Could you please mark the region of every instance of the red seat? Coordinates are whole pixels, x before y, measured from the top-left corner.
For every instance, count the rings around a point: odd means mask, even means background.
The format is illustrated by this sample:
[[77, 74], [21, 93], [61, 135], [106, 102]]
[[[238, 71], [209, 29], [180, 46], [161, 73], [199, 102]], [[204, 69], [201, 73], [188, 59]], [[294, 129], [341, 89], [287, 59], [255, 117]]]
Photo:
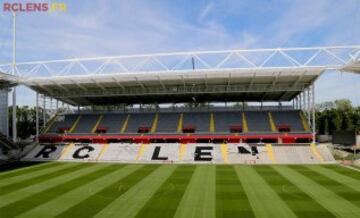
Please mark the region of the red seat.
[[150, 129], [152, 129], [148, 126], [142, 125], [144, 126], [139, 126], [138, 129], [138, 133], [146, 133], [150, 132]]
[[109, 127], [99, 127], [101, 126], [97, 127], [96, 131], [95, 132], [100, 134], [105, 133], [107, 132], [108, 128]]
[[69, 132], [70, 128], [71, 127], [59, 127], [58, 130], [59, 133], [65, 133]]
[[277, 126], [278, 131], [281, 132], [290, 132], [291, 130], [291, 126], [286, 124], [281, 124]]
[[183, 133], [194, 133], [196, 130], [196, 126], [195, 126], [192, 124], [186, 124], [188, 125], [184, 125], [182, 129]]
[[231, 125], [230, 128], [230, 132], [233, 133], [239, 133], [243, 131], [242, 129], [242, 125], [238, 124], [233, 124], [235, 125]]

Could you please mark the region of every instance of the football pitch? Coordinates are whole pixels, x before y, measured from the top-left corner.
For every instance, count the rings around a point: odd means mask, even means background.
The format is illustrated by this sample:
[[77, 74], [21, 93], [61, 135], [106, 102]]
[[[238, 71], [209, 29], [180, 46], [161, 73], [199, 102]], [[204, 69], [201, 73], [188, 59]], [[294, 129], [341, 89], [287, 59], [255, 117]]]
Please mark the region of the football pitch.
[[238, 217], [360, 217], [360, 172], [337, 165], [297, 165], [279, 166], [260, 165], [254, 166], [234, 165], [163, 165], [76, 163], [48, 162], [46, 163], [17, 163], [0, 168], [0, 217], [4, 218], [13, 217], [78, 217], [183, 217], [227, 217], [231, 218]]

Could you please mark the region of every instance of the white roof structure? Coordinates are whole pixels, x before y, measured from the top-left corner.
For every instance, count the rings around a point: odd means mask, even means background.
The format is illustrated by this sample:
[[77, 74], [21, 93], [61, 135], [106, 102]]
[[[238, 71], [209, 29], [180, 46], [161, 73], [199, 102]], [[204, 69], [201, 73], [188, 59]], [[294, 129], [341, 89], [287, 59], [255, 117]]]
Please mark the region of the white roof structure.
[[0, 89], [7, 88], [14, 86], [16, 86], [18, 82], [18, 77], [16, 76], [11, 75], [4, 73], [3, 74], [0, 70]]
[[[195, 98], [197, 102], [215, 101], [289, 101], [306, 89], [324, 72], [328, 70], [348, 71], [360, 73], [360, 45], [347, 46], [297, 48], [254, 49], [217, 51], [202, 51], [119, 56], [42, 61], [18, 63], [15, 70], [21, 84], [25, 84], [37, 92], [73, 105], [95, 105], [125, 103], [161, 103], [193, 101]], [[0, 71], [10, 73], [12, 69], [10, 64], [0, 66]]]

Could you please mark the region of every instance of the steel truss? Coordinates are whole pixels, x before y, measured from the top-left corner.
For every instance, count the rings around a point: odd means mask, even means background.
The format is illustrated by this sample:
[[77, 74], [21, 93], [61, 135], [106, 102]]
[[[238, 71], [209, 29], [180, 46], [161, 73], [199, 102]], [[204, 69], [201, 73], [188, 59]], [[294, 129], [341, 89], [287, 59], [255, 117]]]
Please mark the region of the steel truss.
[[[202, 51], [148, 54], [142, 55], [128, 55], [90, 58], [78, 58], [58, 60], [26, 62], [20, 63], [16, 63], [15, 71], [15, 75], [24, 78], [47, 77], [62, 77], [78, 75], [93, 75], [116, 74], [122, 73], [127, 74], [136, 74], [142, 72], [162, 72], [201, 71], [208, 72], [229, 69], [256, 70], [294, 68], [293, 69], [319, 67], [328, 70], [340, 70], [344, 67], [352, 63], [360, 60], [360, 45], [353, 45], [350, 46], [314, 47], [302, 48], [286, 48], [264, 49], [227, 50], [221, 51]], [[12, 64], [4, 64], [0, 66], [0, 71], [6, 73], [10, 74], [12, 69]]]

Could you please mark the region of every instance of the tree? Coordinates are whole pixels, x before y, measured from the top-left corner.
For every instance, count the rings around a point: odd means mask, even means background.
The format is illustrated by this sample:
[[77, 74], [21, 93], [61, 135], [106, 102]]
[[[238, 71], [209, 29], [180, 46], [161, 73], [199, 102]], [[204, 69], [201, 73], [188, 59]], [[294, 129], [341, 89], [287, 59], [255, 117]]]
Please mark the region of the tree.
[[340, 99], [333, 102], [326, 102], [318, 104], [316, 117], [317, 129], [318, 134], [331, 134], [335, 131], [345, 130], [358, 131], [360, 130], [360, 107], [353, 107], [351, 103], [348, 99]]
[[[17, 106], [16, 110], [17, 122], [17, 134], [19, 138], [24, 139], [28, 138], [32, 135], [36, 135], [36, 111], [35, 107], [24, 106], [22, 107]], [[8, 107], [9, 115], [9, 135], [12, 136], [12, 107]], [[42, 113], [43, 115], [43, 111], [40, 107], [39, 112], [39, 123], [40, 125], [43, 123], [43, 119]], [[46, 119], [48, 120], [50, 116], [46, 115]]]
[[316, 105], [317, 110], [322, 111], [326, 110], [330, 110], [336, 107], [334, 103], [335, 102], [326, 101], [328, 102], [324, 102]]
[[335, 100], [334, 102], [336, 109], [340, 110], [341, 111], [349, 111], [353, 109], [352, 105], [350, 100], [346, 99], [338, 99], [340, 100]]

